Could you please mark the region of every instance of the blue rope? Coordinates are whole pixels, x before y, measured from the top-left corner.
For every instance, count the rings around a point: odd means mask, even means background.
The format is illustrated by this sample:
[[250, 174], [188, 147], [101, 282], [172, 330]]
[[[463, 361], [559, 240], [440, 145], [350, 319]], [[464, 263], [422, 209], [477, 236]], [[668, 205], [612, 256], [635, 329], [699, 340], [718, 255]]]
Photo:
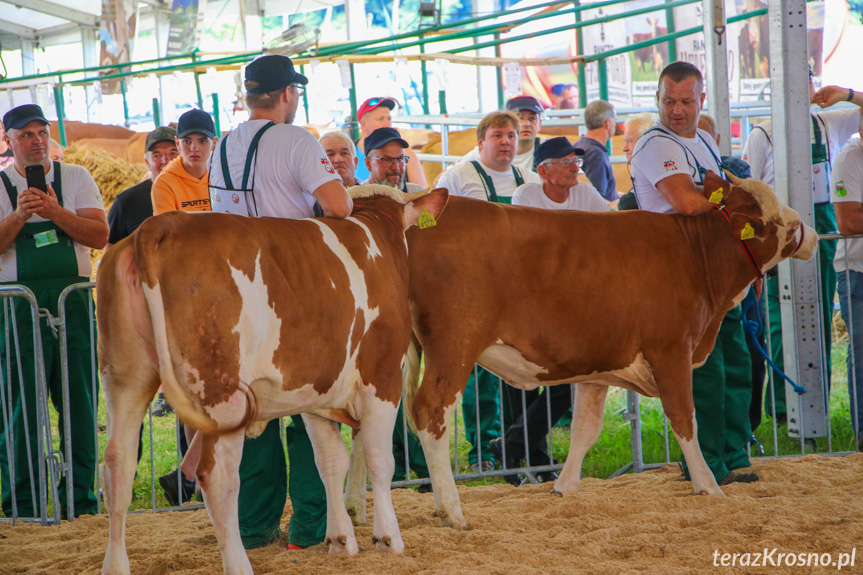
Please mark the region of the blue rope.
[[[807, 393], [805, 387], [799, 385], [790, 378], [780, 369], [776, 365], [771, 358], [762, 347], [757, 337], [762, 331], [762, 321], [760, 311], [760, 307], [756, 305], [756, 301], [754, 294], [754, 290], [750, 290], [742, 304], [743, 324], [744, 331], [750, 334], [753, 343], [760, 354], [768, 363], [770, 367], [792, 386], [793, 390], [799, 394]], [[746, 318], [748, 310], [754, 306], [755, 310], [756, 320], [750, 320]]]

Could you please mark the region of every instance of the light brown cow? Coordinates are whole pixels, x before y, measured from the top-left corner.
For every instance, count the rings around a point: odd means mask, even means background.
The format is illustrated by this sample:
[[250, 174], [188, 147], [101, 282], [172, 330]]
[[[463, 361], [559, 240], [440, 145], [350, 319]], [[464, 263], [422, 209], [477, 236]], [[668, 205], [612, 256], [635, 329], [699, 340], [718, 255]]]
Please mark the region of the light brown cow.
[[[528, 389], [563, 383], [578, 383], [569, 458], [553, 489], [558, 495], [577, 492], [583, 456], [599, 435], [608, 384], [623, 387], [661, 400], [690, 469], [695, 493], [723, 495], [698, 447], [691, 384], [692, 368], [702, 363], [713, 348], [722, 318], [742, 297], [757, 275], [740, 241], [742, 229], [755, 235], [746, 241], [761, 271], [788, 257], [810, 259], [816, 247], [817, 235], [793, 210], [779, 203], [772, 189], [753, 179], [732, 186], [709, 172], [705, 184], [707, 194], [722, 187], [729, 222], [719, 210], [693, 217], [642, 212], [596, 213], [541, 210], [452, 197], [444, 221], [429, 234], [409, 233], [410, 299], [415, 334], [425, 353], [425, 376], [417, 391], [409, 382], [407, 409], [412, 413], [426, 456], [434, 489], [436, 512], [448, 526], [465, 527], [449, 459], [449, 426], [474, 363], [478, 363], [517, 388]], [[348, 506], [355, 514], [362, 496], [349, 481]]]
[[448, 200], [446, 190], [408, 195], [384, 186], [355, 187], [354, 215], [344, 220], [327, 218], [298, 220], [243, 217], [219, 213], [192, 214], [175, 212], [151, 218], [132, 235], [109, 250], [102, 262], [97, 279], [100, 371], [108, 410], [108, 438], [103, 467], [106, 502], [110, 517], [110, 537], [102, 574], [129, 574], [130, 566], [125, 546], [125, 515], [132, 496], [137, 434], [144, 414], [160, 383], [177, 414], [204, 434], [196, 475], [216, 531], [226, 574], [249, 574], [253, 571], [242, 546], [237, 518], [238, 471], [245, 434], [256, 436], [272, 418], [303, 413], [328, 497], [327, 535], [331, 553], [357, 554], [358, 546], [341, 496], [349, 460], [335, 421], [351, 425], [369, 467], [375, 499], [374, 539], [380, 551], [402, 552], [403, 544], [389, 493], [393, 472], [392, 433], [401, 392], [401, 367], [412, 331], [407, 296], [407, 247], [403, 230], [416, 223], [422, 209], [437, 218]]

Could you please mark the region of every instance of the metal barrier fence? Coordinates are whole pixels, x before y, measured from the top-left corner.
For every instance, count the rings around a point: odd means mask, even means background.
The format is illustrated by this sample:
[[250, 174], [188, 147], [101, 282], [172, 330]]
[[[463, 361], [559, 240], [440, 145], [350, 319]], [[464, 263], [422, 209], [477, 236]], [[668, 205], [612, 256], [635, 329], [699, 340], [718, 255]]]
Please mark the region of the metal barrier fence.
[[[11, 422], [17, 408], [26, 418], [32, 412], [37, 419], [35, 443], [38, 449], [38, 468], [18, 469], [11, 465], [3, 478], [9, 477], [11, 487], [21, 472], [28, 475], [31, 500], [40, 502], [37, 511], [32, 516], [22, 516], [17, 510], [18, 492], [10, 488], [11, 510], [1, 521], [23, 521], [56, 524], [61, 520], [58, 481], [65, 481], [67, 493], [66, 507], [70, 520], [75, 515], [72, 497], [73, 476], [69, 387], [69, 348], [67, 340], [70, 327], [66, 313], [66, 298], [75, 291], [85, 291], [91, 297], [95, 283], [81, 283], [70, 286], [62, 292], [58, 305], [59, 317], [54, 317], [45, 309], [40, 310], [33, 292], [24, 286], [0, 286], [0, 298], [3, 302], [4, 336], [4, 358], [0, 390], [1, 426], [7, 433], [0, 435], [0, 451], [12, 462], [12, 445], [23, 440], [30, 450], [35, 440], [30, 434], [16, 438]], [[486, 470], [468, 467], [464, 453], [467, 443], [463, 438], [464, 410], [457, 410], [452, 427], [452, 457], [455, 480], [469, 480], [522, 474], [526, 482], [537, 483], [537, 474], [561, 470], [565, 456], [555, 456], [556, 442], [560, 453], [566, 451], [566, 441], [555, 438], [551, 395], [545, 392], [545, 440], [549, 461], [546, 465], [532, 460], [530, 449], [525, 448], [524, 465], [509, 466], [506, 441], [501, 443], [500, 469]], [[642, 402], [635, 392], [626, 392], [625, 406], [611, 415], [628, 424], [632, 456], [631, 460], [608, 476], [612, 477], [630, 471], [637, 472], [663, 465], [674, 460], [667, 420], [662, 416], [660, 425], [644, 423]], [[55, 440], [55, 426], [51, 424], [50, 404], [41, 339], [40, 318], [60, 341], [61, 386], [65, 443], [60, 447]], [[831, 406], [829, 399], [825, 406], [826, 443], [802, 438], [793, 449], [781, 438], [775, 412], [770, 413], [770, 457], [804, 454], [808, 451], [836, 454], [848, 452], [834, 449]], [[32, 381], [36, 391], [36, 408], [16, 404], [15, 397], [27, 401], [22, 391], [26, 380], [20, 349], [19, 331], [22, 325], [33, 332], [34, 365]], [[151, 407], [145, 422], [148, 426], [150, 471], [149, 476], [150, 509], [157, 511], [201, 508], [201, 504], [170, 506], [158, 504], [154, 418]], [[857, 431], [856, 415], [857, 393], [854, 374], [857, 366], [854, 334], [863, 335], [863, 328], [855, 330], [853, 319], [848, 326], [848, 384], [853, 432]], [[95, 348], [95, 321], [88, 326], [92, 352], [91, 360], [93, 413], [98, 413], [98, 385]], [[413, 453], [409, 444], [409, 428], [402, 419], [401, 433], [403, 442], [396, 455], [403, 458], [408, 470]], [[645, 457], [645, 436], [655, 442], [656, 433], [661, 436], [661, 457]], [[421, 477], [413, 478], [402, 476], [393, 478], [393, 487], [429, 485], [429, 479]], [[175, 442], [167, 447], [176, 453], [176, 464], [178, 469], [182, 458], [179, 447], [180, 422], [175, 420]], [[15, 298], [23, 300], [30, 306], [30, 317], [25, 319], [10, 301]], [[508, 401], [504, 383], [497, 379], [497, 403], [502, 409]], [[773, 395], [775, 383], [773, 370], [768, 368], [764, 392]], [[834, 392], [844, 381], [841, 365], [834, 365]], [[854, 301], [846, 288], [846, 316], [854, 318]], [[508, 430], [502, 416], [493, 435], [504, 436]], [[528, 405], [528, 397], [521, 391], [516, 400], [524, 413]], [[477, 432], [482, 433], [480, 408], [478, 404], [471, 416], [477, 421]], [[764, 322], [768, 353], [771, 348], [769, 320], [765, 313]], [[761, 443], [751, 443], [752, 456], [765, 455]], [[101, 480], [97, 466], [94, 487], [95, 493], [101, 496]], [[834, 336], [834, 355], [841, 357], [843, 352], [835, 344], [844, 342], [844, 335], [838, 342]], [[823, 238], [848, 242], [848, 237], [824, 234]], [[527, 425], [522, 428], [524, 444], [529, 445]], [[89, 315], [93, 317], [93, 298], [89, 297]], [[569, 406], [574, 398], [574, 390], [569, 386]], [[852, 272], [845, 271], [845, 282], [849, 285]], [[185, 497], [177, 474], [179, 497]], [[96, 419], [93, 423], [101, 432], [105, 428]], [[822, 380], [823, 396], [828, 397], [826, 385]], [[478, 459], [488, 459], [479, 448]], [[476, 395], [479, 391], [475, 372], [474, 382]], [[770, 296], [765, 285], [764, 301]], [[13, 393], [15, 383], [21, 388]], [[101, 500], [96, 511], [101, 512]], [[99, 451], [98, 436], [95, 447]], [[609, 418], [609, 407], [604, 415]]]

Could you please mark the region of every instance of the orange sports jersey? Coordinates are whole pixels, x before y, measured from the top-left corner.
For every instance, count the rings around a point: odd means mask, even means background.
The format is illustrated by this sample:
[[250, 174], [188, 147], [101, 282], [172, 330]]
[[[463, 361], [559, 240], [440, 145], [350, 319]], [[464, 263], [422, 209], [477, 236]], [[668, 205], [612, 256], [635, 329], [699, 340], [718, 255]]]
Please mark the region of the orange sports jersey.
[[182, 157], [178, 157], [168, 163], [153, 183], [151, 195], [155, 215], [173, 211], [210, 211], [210, 204], [207, 172], [199, 179], [194, 177], [185, 170]]

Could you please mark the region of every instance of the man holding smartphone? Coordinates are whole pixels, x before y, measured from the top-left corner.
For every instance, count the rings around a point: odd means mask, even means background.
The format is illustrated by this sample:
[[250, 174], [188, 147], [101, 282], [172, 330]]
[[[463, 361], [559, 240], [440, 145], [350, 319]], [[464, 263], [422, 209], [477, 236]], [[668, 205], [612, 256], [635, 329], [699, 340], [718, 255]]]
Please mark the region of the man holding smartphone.
[[[58, 297], [68, 285], [88, 281], [91, 273], [90, 248], [100, 249], [106, 245], [109, 231], [101, 195], [91, 175], [82, 167], [49, 160], [50, 127], [39, 105], [28, 104], [14, 108], [4, 115], [5, 142], [12, 150], [15, 162], [0, 173], [0, 285], [22, 284], [34, 292], [40, 308], [47, 308], [54, 317], [58, 317]], [[7, 373], [7, 362], [12, 362], [5, 398], [12, 405], [12, 418], [0, 418], [0, 482], [2, 486], [2, 508], [5, 516], [12, 517], [14, 500], [18, 517], [36, 517], [40, 515], [39, 502], [34, 497], [39, 475], [37, 443], [37, 404], [30, 306], [24, 299], [14, 298], [18, 350], [24, 379], [23, 386], [18, 380], [15, 340], [10, 342], [11, 357], [2, 356], [2, 369]], [[92, 383], [90, 328], [93, 318], [90, 310], [91, 298], [87, 291], [75, 290], [66, 299], [68, 345], [74, 515], [93, 514], [97, 508], [94, 481], [97, 462], [95, 411], [96, 393]], [[59, 413], [60, 445], [65, 445], [64, 415], [62, 405], [59, 343], [43, 318], [40, 326], [47, 387], [52, 403]], [[63, 517], [68, 517], [66, 480], [60, 482], [59, 497]], [[7, 432], [14, 438], [10, 460], [7, 451]], [[5, 329], [0, 334], [0, 349], [6, 350]], [[11, 480], [10, 462], [14, 470], [14, 486]]]

